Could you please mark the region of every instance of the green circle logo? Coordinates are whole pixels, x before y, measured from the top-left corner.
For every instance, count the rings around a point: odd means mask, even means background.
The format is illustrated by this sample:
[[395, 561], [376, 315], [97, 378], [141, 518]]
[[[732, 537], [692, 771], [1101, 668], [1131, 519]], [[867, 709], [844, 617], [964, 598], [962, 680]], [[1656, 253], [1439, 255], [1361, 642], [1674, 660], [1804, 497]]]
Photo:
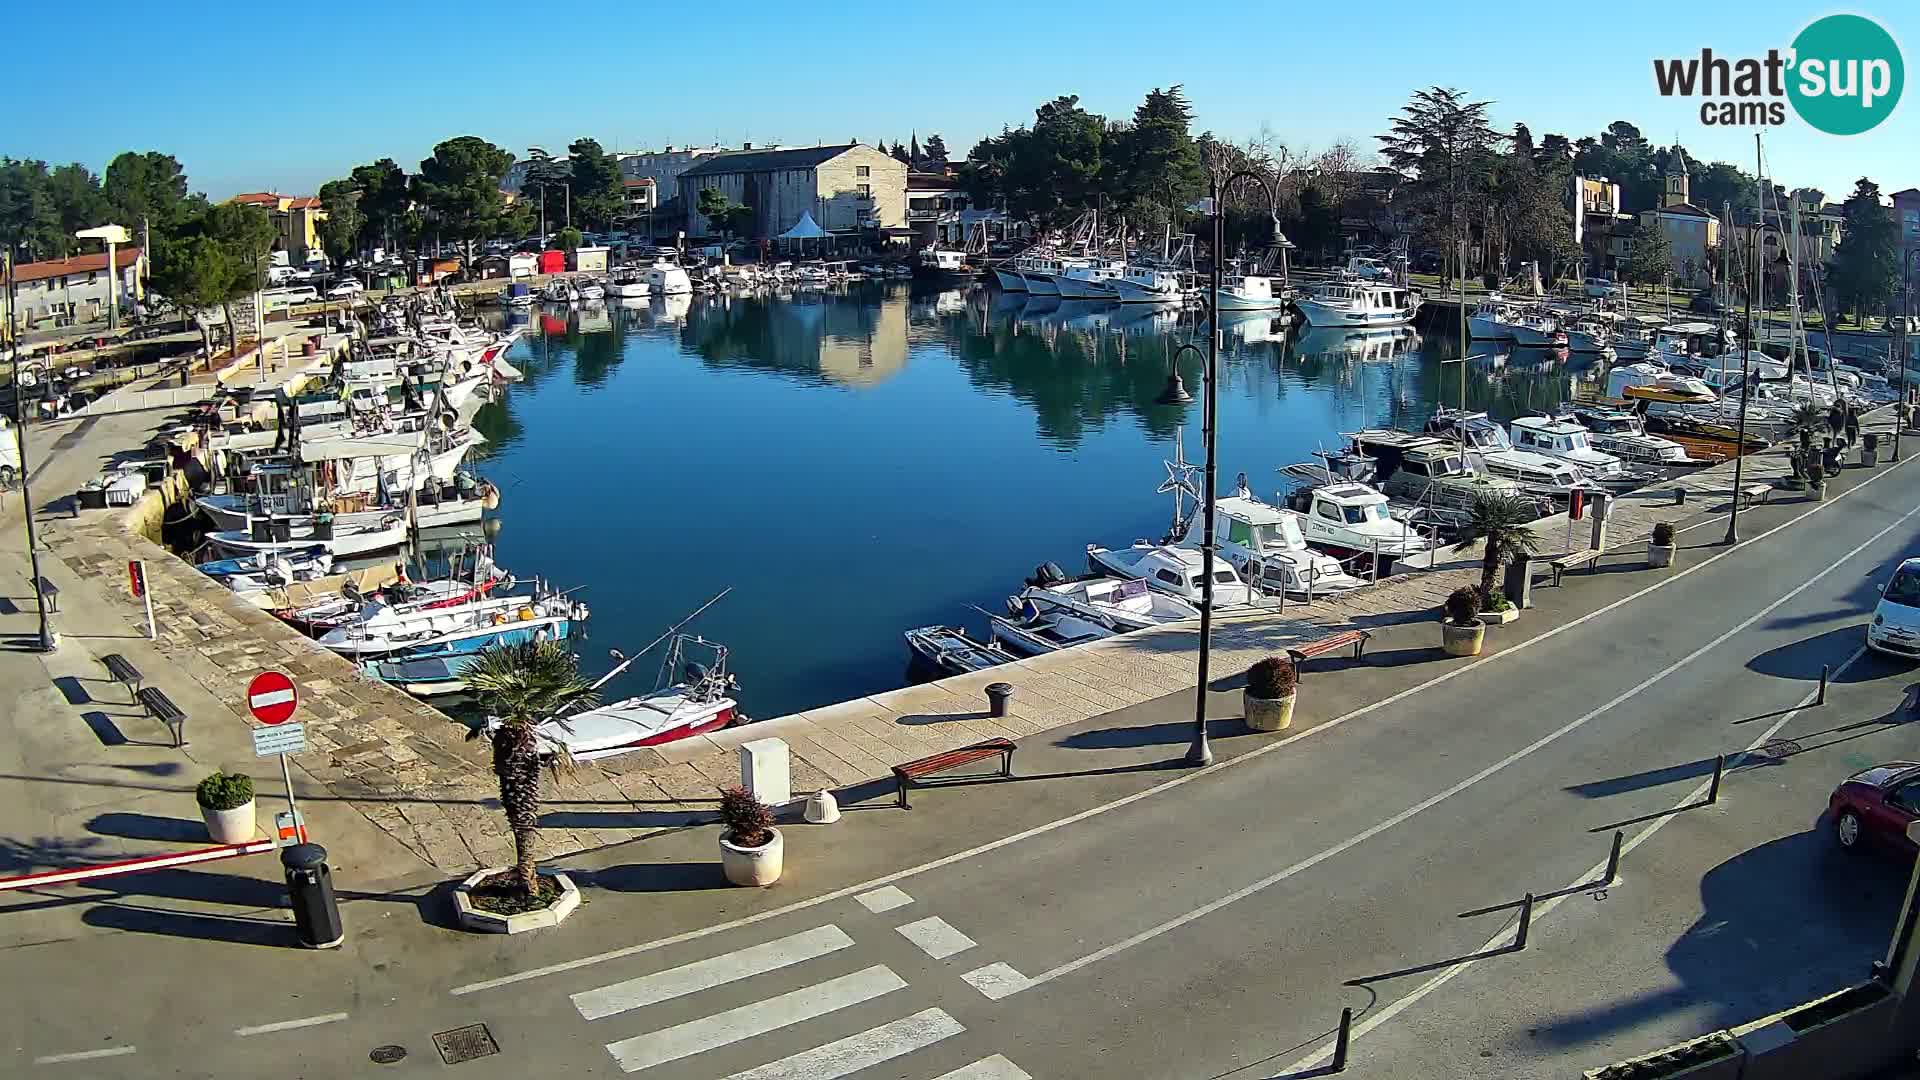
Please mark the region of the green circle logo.
[[1824, 16], [1805, 27], [1793, 41], [1793, 67], [1788, 78], [1787, 94], [1800, 118], [1818, 130], [1835, 135], [1857, 135], [1876, 127], [1895, 110], [1904, 85], [1904, 67], [1900, 49], [1890, 34], [1875, 21], [1855, 14]]

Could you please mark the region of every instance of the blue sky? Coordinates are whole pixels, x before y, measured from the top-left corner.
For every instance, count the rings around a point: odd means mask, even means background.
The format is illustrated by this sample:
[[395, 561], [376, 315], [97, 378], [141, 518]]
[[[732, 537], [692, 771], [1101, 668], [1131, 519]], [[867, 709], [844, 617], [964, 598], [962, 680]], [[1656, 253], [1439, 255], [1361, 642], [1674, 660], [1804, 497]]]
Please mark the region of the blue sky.
[[[1808, 20], [1841, 9], [1876, 17], [1915, 56], [1920, 6], [1883, 2], [1834, 8], [1778, 3], [1517, 3], [1227, 4], [1126, 0], [929, 5], [869, 2], [540, 6], [516, 3], [340, 0], [316, 7], [205, 0], [191, 4], [22, 4], [7, 17], [11, 50], [10, 85], [57, 89], [15, 100], [0, 134], [0, 154], [101, 166], [121, 149], [158, 149], [178, 155], [196, 188], [216, 197], [259, 188], [306, 194], [356, 164], [389, 155], [411, 170], [442, 137], [475, 133], [522, 154], [529, 144], [555, 149], [584, 134], [622, 149], [718, 141], [797, 145], [942, 133], [957, 156], [982, 135], [1030, 120], [1034, 106], [1060, 93], [1077, 93], [1092, 111], [1123, 117], [1153, 85], [1185, 84], [1201, 127], [1238, 140], [1265, 130], [1292, 147], [1315, 150], [1344, 137], [1367, 149], [1413, 88], [1439, 83], [1491, 100], [1496, 123], [1579, 136], [1627, 118], [1657, 143], [1679, 140], [1698, 157], [1753, 163], [1752, 130], [1703, 127], [1696, 102], [1662, 100], [1653, 89], [1654, 56], [1755, 55], [1786, 45]], [[1920, 102], [1908, 100], [1876, 130], [1850, 139], [1823, 135], [1793, 119], [1767, 136], [1770, 171], [1791, 186], [1810, 184], [1840, 196], [1863, 174], [1889, 192], [1920, 184]]]

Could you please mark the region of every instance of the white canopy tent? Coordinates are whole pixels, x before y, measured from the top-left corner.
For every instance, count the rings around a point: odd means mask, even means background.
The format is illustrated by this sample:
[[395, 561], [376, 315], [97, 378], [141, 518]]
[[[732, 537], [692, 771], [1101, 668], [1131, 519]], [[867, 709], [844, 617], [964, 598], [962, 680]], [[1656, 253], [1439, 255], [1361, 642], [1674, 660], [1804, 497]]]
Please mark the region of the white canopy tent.
[[831, 235], [817, 224], [809, 211], [804, 211], [801, 219], [792, 227], [777, 238], [787, 244], [786, 250], [790, 253], [794, 251], [795, 242], [802, 244], [800, 250], [804, 251], [804, 242], [810, 240], [825, 242]]

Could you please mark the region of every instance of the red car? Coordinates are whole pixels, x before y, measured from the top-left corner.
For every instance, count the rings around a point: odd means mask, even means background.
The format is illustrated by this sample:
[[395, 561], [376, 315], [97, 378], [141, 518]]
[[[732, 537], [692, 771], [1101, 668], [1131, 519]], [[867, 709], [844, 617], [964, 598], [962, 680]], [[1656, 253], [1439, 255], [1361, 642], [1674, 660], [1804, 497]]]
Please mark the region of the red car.
[[1840, 784], [1831, 796], [1829, 810], [1838, 844], [1845, 850], [1858, 851], [1871, 844], [1880, 844], [1911, 855], [1917, 847], [1908, 837], [1908, 826], [1920, 818], [1920, 762], [1891, 762], [1857, 773]]

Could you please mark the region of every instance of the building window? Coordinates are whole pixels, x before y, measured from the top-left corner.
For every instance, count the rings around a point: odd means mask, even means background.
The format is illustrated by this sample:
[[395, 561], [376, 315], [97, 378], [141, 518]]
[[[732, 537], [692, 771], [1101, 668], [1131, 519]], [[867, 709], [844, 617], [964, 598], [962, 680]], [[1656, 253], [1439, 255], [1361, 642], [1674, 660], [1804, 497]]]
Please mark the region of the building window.
[[865, 165], [856, 166], [856, 175], [860, 177], [866, 177], [870, 176], [870, 167]]
[[871, 198], [871, 186], [868, 184], [859, 184], [856, 189], [859, 197], [864, 198]]

